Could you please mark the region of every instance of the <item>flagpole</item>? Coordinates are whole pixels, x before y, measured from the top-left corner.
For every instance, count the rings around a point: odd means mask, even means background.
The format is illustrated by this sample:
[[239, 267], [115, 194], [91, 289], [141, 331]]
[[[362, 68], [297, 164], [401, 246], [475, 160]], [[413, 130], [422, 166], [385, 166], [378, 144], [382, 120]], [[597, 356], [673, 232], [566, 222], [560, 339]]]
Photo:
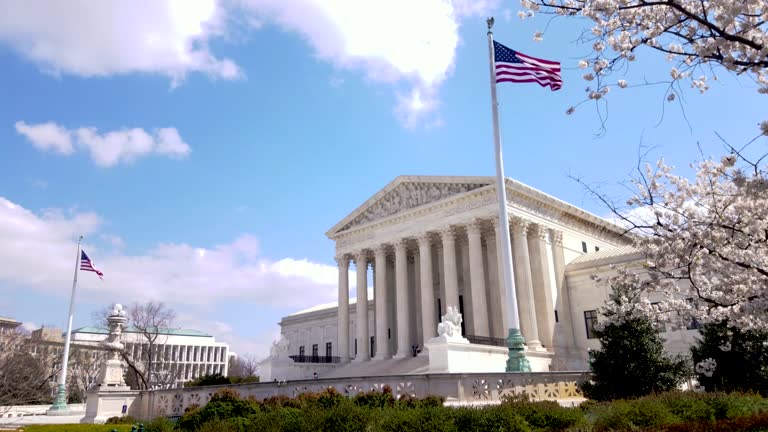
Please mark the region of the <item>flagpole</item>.
[[530, 365], [524, 354], [524, 340], [520, 331], [520, 323], [516, 293], [513, 277], [513, 265], [511, 253], [511, 246], [504, 171], [498, 114], [497, 89], [495, 65], [495, 58], [492, 28], [494, 24], [494, 17], [487, 18], [491, 95], [493, 128], [496, 166], [496, 183], [501, 242], [503, 277], [503, 284], [507, 299], [506, 306], [509, 326], [507, 340], [507, 345], [509, 349], [509, 356], [506, 367], [506, 372], [515, 372], [530, 371]]
[[73, 322], [74, 304], [77, 282], [78, 272], [80, 267], [81, 255], [81, 243], [84, 236], [80, 236], [78, 241], [77, 250], [76, 262], [69, 308], [69, 312], [66, 337], [64, 344], [64, 349], [62, 359], [62, 368], [58, 385], [56, 400], [48, 412], [48, 414], [68, 414], [68, 409], [66, 395], [66, 384], [71, 335]]

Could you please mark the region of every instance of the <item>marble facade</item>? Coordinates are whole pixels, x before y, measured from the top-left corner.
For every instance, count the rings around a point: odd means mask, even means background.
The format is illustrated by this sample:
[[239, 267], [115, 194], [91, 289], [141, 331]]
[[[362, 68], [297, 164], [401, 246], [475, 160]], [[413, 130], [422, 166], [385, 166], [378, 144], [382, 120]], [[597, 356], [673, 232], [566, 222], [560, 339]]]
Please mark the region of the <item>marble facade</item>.
[[[338, 303], [290, 315], [281, 321], [283, 336], [289, 340], [291, 353], [310, 357], [310, 345], [313, 355], [337, 357], [332, 361], [351, 364], [412, 357], [416, 347], [423, 352], [430, 339], [436, 336], [439, 319], [451, 306], [459, 309], [463, 317], [462, 334], [471, 344], [499, 345], [507, 335], [506, 295], [501, 284], [498, 223], [494, 177], [400, 176], [343, 219], [325, 234], [335, 242], [335, 258], [338, 265]], [[514, 273], [521, 330], [528, 352], [534, 356], [549, 357], [553, 370], [581, 369], [585, 355], [578, 345], [574, 329], [583, 326], [581, 312], [573, 310], [566, 281], [566, 267], [573, 259], [599, 251], [620, 248], [630, 243], [619, 226], [516, 181], [506, 179]], [[360, 294], [359, 299], [349, 300], [352, 287]], [[368, 287], [373, 282], [373, 298], [368, 298]]]

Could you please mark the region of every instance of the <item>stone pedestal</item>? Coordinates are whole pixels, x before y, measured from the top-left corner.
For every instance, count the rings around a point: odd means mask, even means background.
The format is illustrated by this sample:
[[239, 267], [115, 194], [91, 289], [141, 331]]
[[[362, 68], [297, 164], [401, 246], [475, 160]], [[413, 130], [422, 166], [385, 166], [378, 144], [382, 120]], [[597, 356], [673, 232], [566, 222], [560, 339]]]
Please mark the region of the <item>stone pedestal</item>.
[[429, 340], [426, 346], [429, 358], [429, 373], [462, 373], [485, 372], [505, 372], [508, 351], [506, 347], [472, 344], [466, 339], [462, 337], [449, 337], [442, 335]]
[[554, 355], [552, 352], [547, 351], [543, 351], [539, 349], [530, 350], [526, 349], [525, 352], [525, 357], [528, 361], [530, 365], [530, 372], [550, 372], [552, 362]]
[[110, 333], [107, 339], [100, 343], [110, 351], [110, 358], [103, 362], [97, 382], [87, 391], [86, 411], [85, 416], [80, 423], [104, 423], [109, 417], [129, 415], [131, 406], [140, 393], [139, 391], [132, 391], [126, 384], [123, 377], [123, 367], [119, 352], [125, 348], [120, 340], [126, 320], [124, 311], [120, 304], [116, 304], [112, 313], [107, 319], [110, 327]]
[[140, 400], [140, 390], [133, 391], [124, 386], [125, 390], [119, 390], [115, 388], [111, 388], [103, 390], [95, 388], [87, 392], [87, 396], [85, 416], [79, 423], [88, 423], [103, 424], [108, 418], [116, 416], [130, 415], [136, 411], [132, 406], [134, 402]]

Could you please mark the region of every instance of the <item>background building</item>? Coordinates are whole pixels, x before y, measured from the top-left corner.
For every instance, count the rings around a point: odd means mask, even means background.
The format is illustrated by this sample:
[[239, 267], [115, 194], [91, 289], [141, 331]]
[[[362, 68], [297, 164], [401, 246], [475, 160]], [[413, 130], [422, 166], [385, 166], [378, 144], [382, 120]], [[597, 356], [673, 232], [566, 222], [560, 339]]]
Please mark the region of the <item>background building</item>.
[[[157, 353], [152, 376], [150, 380], [160, 386], [182, 386], [184, 382], [195, 379], [202, 375], [218, 373], [227, 377], [229, 362], [229, 345], [222, 342], [217, 342], [213, 336], [196, 330], [182, 329], [160, 329], [155, 336], [154, 346]], [[127, 327], [123, 332], [122, 341], [130, 358], [135, 359], [146, 359], [150, 345], [146, 336], [135, 327]], [[76, 329], [72, 333], [72, 343], [80, 344], [97, 345], [108, 336], [109, 330], [90, 326]]]

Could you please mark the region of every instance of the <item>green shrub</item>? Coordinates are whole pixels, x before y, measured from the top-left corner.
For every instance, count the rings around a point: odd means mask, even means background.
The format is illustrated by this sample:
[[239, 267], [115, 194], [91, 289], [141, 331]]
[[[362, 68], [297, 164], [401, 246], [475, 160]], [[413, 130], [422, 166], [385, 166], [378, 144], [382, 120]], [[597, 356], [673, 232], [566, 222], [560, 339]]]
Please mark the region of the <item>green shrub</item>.
[[485, 407], [481, 410], [482, 414], [480, 424], [477, 430], [485, 432], [528, 432], [532, 430], [527, 422], [520, 416], [507, 407], [501, 406]]
[[533, 427], [556, 431], [563, 430], [577, 425], [584, 422], [583, 412], [577, 408], [567, 408], [554, 401], [544, 401], [532, 402], [528, 400], [527, 396], [514, 395], [502, 398], [502, 407], [515, 413], [521, 417], [529, 424]]
[[706, 395], [702, 395], [690, 392], [671, 392], [659, 396], [659, 399], [669, 408], [670, 412], [679, 418], [684, 422], [714, 422], [716, 418], [715, 414], [715, 410], [705, 399]]
[[85, 424], [58, 424], [56, 425], [31, 425], [23, 427], [23, 431], [28, 432], [109, 432], [115, 429], [119, 432], [130, 432], [132, 426], [128, 425], [107, 425]]
[[174, 424], [166, 418], [158, 418], [150, 421], [144, 424], [145, 428], [145, 432], [170, 432], [174, 431]]
[[614, 309], [623, 310], [622, 306], [635, 295], [628, 287], [621, 285], [613, 285], [606, 307], [600, 311], [609, 318], [603, 325], [594, 331], [600, 343], [600, 349], [589, 351], [589, 365], [593, 380], [581, 383], [580, 388], [587, 398], [603, 401], [618, 399], [635, 398], [676, 389], [690, 374], [688, 362], [679, 356], [673, 357], [667, 355], [663, 347], [664, 341], [657, 329], [650, 319], [619, 315]]
[[695, 345], [691, 347], [691, 355], [694, 365], [710, 358], [716, 360], [716, 365], [709, 377], [703, 373], [697, 373], [698, 382], [708, 391], [755, 391], [760, 393], [764, 396], [768, 396], [768, 368], [764, 365], [768, 364], [768, 332], [745, 331], [729, 326], [727, 320], [719, 323], [707, 324], [700, 330], [701, 336]]
[[323, 431], [355, 432], [368, 430], [369, 424], [375, 423], [377, 416], [377, 412], [360, 407], [352, 403], [340, 404], [333, 408], [322, 412], [323, 419], [319, 429]]
[[458, 430], [453, 421], [446, 408], [437, 408], [405, 409], [394, 409], [386, 410], [379, 425], [378, 430], [382, 432], [456, 432]]
[[212, 395], [210, 400], [204, 407], [187, 411], [179, 420], [178, 424], [180, 429], [187, 430], [195, 430], [211, 420], [220, 419], [229, 419], [241, 417], [246, 418], [258, 412], [258, 405], [251, 401], [245, 400], [240, 398], [238, 393], [228, 389], [224, 389]]
[[354, 397], [354, 403], [358, 406], [372, 408], [380, 408], [393, 407], [395, 403], [395, 399], [391, 393], [372, 391], [369, 392], [359, 393]]
[[108, 418], [105, 422], [105, 424], [132, 424], [139, 423], [138, 420], [133, 417], [129, 416], [116, 416]]

